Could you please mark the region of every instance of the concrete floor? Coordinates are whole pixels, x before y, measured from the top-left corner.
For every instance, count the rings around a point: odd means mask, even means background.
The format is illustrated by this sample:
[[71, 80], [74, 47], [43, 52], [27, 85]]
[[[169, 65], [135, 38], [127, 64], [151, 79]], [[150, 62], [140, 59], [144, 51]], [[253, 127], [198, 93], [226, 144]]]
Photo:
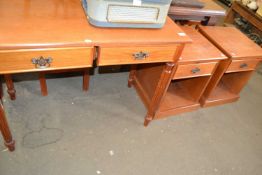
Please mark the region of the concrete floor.
[[94, 174], [109, 175], [143, 175], [147, 174], [154, 175], [172, 175], [176, 174], [181, 175], [262, 175], [262, 68], [259, 73], [255, 73], [251, 80], [242, 93], [240, 101], [235, 103], [201, 110], [152, 122], [146, 129], [142, 126], [146, 111], [134, 89], [126, 88], [128, 73], [98, 74], [91, 77], [89, 93], [81, 92], [81, 77], [77, 76], [64, 78], [48, 79], [49, 96], [41, 97], [39, 85], [36, 74], [20, 75], [16, 77], [17, 101], [10, 101], [6, 93], [4, 100], [9, 122], [16, 142], [16, 151], [12, 153], [7, 151], [0, 139], [0, 175], [90, 175]]

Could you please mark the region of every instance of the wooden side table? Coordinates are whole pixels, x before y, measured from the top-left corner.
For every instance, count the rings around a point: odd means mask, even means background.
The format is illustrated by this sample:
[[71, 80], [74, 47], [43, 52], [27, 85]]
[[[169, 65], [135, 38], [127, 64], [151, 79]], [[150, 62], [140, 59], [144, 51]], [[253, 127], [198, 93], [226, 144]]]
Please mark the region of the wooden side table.
[[[171, 81], [175, 64], [179, 58], [183, 50], [185, 43], [191, 42], [191, 38], [182, 31], [172, 20], [168, 18], [164, 27], [164, 28], [156, 30], [152, 29], [97, 29], [96, 31], [104, 34], [92, 40], [98, 42], [98, 54], [97, 65], [100, 66], [115, 65], [132, 64], [132, 68], [129, 76], [128, 83], [128, 87], [134, 86], [145, 103], [147, 107], [147, 112], [144, 123], [145, 127], [154, 117], [161, 101], [170, 81]], [[156, 71], [152, 66], [161, 64], [162, 65]], [[141, 81], [137, 80], [141, 78]]]
[[248, 38], [242, 33], [234, 27], [206, 27], [202, 26], [204, 27], [199, 27], [199, 31], [227, 56], [230, 58], [221, 62], [219, 65], [205, 91], [202, 97], [201, 102], [202, 106], [207, 107], [236, 101], [239, 99], [239, 95], [241, 91], [247, 83], [251, 76], [254, 71], [258, 65], [262, 56], [262, 49]]
[[[1, 61], [0, 68], [0, 74], [5, 76], [6, 80], [12, 83], [12, 80], [10, 74], [30, 72], [34, 72], [49, 71], [91, 67], [93, 63], [93, 54], [94, 48], [92, 42], [86, 39], [86, 18], [81, 8], [80, 1], [74, 0], [66, 1], [64, 5], [60, 6], [52, 1], [38, 1], [36, 2], [15, 0], [13, 1], [0, 1], [0, 21], [1, 25], [0, 30], [1, 35], [0, 42], [0, 57]], [[10, 131], [10, 130], [4, 110], [2, 102], [0, 104], [0, 130], [6, 145], [11, 152], [15, 149], [15, 142]], [[15, 91], [13, 85], [9, 83], [8, 91], [15, 99]], [[70, 7], [70, 13], [66, 8]], [[59, 9], [59, 14], [58, 11], [55, 9]]]
[[184, 7], [170, 6], [169, 13], [168, 13], [170, 17], [174, 20], [186, 20], [199, 21], [204, 25], [216, 25], [218, 21], [218, 19], [223, 17], [226, 15], [226, 11], [213, 0], [200, 0], [205, 3], [205, 7], [200, 9], [198, 8], [190, 8]]
[[[150, 119], [156, 112], [157, 106], [160, 102], [163, 94], [168, 85], [168, 81], [171, 80], [173, 70], [176, 62], [180, 56], [185, 44], [192, 41], [172, 20], [168, 18], [163, 28], [159, 29], [135, 29], [113, 28], [98, 28], [90, 25], [88, 22], [79, 0], [68, 0], [58, 4], [51, 1], [39, 1], [30, 4], [30, 1], [12, 0], [14, 1], [0, 1], [0, 33], [2, 34], [0, 40], [0, 57], [1, 61], [0, 68], [0, 75], [28, 72], [57, 71], [70, 69], [85, 68], [93, 66], [94, 55], [98, 55], [97, 66], [131, 64], [135, 67], [138, 64], [142, 64], [161, 63], [165, 65], [163, 70], [159, 73], [160, 77], [153, 82], [149, 81], [153, 77], [145, 73], [144, 79], [148, 85], [158, 84], [158, 88], [151, 94], [152, 98], [149, 102], [149, 106], [146, 119]], [[0, 129], [6, 144], [10, 150], [14, 150], [14, 144], [6, 118], [1, 103], [0, 112]], [[134, 73], [132, 70], [128, 81], [129, 87], [134, 81]], [[36, 59], [32, 63], [32, 57]]]
[[[149, 109], [153, 105], [149, 103], [155, 98], [151, 95], [158, 89], [164, 89], [161, 97], [160, 103], [154, 106], [156, 109], [156, 113], [150, 117], [150, 121], [147, 117], [144, 124], [147, 125], [153, 119], [159, 119], [171, 115], [175, 115], [179, 113], [191, 111], [200, 108], [200, 98], [209, 82], [212, 75], [220, 61], [228, 58], [196, 30], [191, 27], [184, 27], [182, 28], [185, 32], [194, 42], [186, 45], [180, 58], [174, 69], [168, 71], [172, 71], [172, 78], [164, 80], [160, 72], [166, 68], [164, 64], [143, 65], [139, 65], [134, 73], [134, 84], [145, 105]], [[161, 84], [157, 84], [158, 77], [167, 83], [167, 87], [162, 87]]]

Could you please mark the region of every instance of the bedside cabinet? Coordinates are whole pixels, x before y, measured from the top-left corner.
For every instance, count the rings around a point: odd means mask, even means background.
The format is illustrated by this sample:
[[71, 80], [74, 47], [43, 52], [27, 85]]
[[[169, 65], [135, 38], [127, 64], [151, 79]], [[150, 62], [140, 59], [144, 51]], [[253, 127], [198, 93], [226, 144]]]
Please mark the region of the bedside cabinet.
[[237, 101], [239, 99], [239, 95], [241, 91], [245, 86], [250, 78], [252, 74], [258, 65], [262, 57], [262, 49], [238, 30], [238, 29], [231, 27], [204, 27], [200, 26], [199, 29], [200, 33], [204, 35], [208, 39], [218, 48], [226, 55], [230, 58], [220, 63], [211, 80], [205, 91], [201, 101], [202, 106], [206, 107], [211, 106]]
[[175, 115], [184, 112], [192, 111], [200, 108], [200, 103], [199, 101], [213, 74], [221, 60], [228, 59], [225, 55], [214, 46], [196, 30], [191, 27], [181, 27], [184, 31], [193, 41], [193, 43], [186, 45], [182, 54], [178, 62], [172, 79], [160, 105], [158, 112], [156, 114], [156, 119], [168, 116], [169, 115]]
[[97, 57], [96, 62], [98, 66], [125, 65], [131, 65], [131, 69], [128, 80], [128, 87], [134, 87], [141, 98], [147, 109], [144, 125], [147, 125], [154, 117], [158, 109], [164, 94], [172, 78], [176, 63], [180, 56], [185, 46], [192, 41], [190, 37], [184, 33], [185, 32], [168, 17], [163, 28], [159, 29], [135, 29], [113, 28], [97, 28], [90, 26], [90, 31], [94, 31], [90, 38], [95, 44], [97, 52]]
[[[175, 62], [169, 64], [174, 64], [174, 69], [167, 70], [167, 65], [163, 64], [138, 65], [134, 77], [135, 86], [145, 105], [149, 110], [153, 103], [156, 111], [150, 121], [145, 119], [144, 125], [147, 126], [151, 120], [167, 117], [167, 116], [174, 115], [184, 112], [192, 111], [200, 108], [200, 99], [220, 61], [228, 58], [195, 29], [191, 27], [180, 27], [194, 42], [186, 45], [185, 46], [179, 59]], [[160, 103], [154, 105], [155, 97], [152, 95], [159, 89], [163, 89], [163, 93], [159, 94], [158, 96]], [[171, 75], [170, 79], [164, 79], [161, 74], [164, 70], [165, 73], [169, 71]], [[162, 80], [162, 84], [156, 80]]]

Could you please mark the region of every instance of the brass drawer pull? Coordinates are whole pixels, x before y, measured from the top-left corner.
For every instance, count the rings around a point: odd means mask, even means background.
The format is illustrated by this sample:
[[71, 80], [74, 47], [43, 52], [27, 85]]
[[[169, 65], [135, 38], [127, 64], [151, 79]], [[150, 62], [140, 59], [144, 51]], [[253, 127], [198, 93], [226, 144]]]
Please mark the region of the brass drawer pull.
[[240, 66], [240, 68], [247, 68], [248, 66], [248, 64], [244, 63], [243, 62]]
[[133, 56], [135, 60], [143, 60], [148, 57], [149, 57], [149, 53], [148, 52], [144, 52], [140, 51], [141, 52], [134, 53]]
[[35, 63], [35, 67], [39, 69], [42, 69], [50, 67], [50, 63], [51, 63], [53, 59], [50, 57], [45, 58], [42, 56], [38, 57], [40, 58], [34, 58], [31, 60], [34, 65]]
[[200, 69], [197, 67], [193, 69], [190, 71], [194, 74], [200, 72]]

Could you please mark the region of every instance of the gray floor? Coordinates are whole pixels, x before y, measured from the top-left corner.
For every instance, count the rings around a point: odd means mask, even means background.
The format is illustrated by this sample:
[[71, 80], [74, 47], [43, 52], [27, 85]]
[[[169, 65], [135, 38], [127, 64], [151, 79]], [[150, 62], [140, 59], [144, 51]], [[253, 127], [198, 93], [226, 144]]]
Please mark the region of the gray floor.
[[262, 72], [255, 73], [241, 95], [241, 100], [235, 103], [201, 110], [172, 117], [162, 120], [154, 121], [145, 129], [142, 124], [146, 111], [134, 89], [127, 89], [127, 73], [104, 74], [97, 74], [91, 78], [89, 93], [82, 93], [81, 88], [81, 77], [76, 77], [48, 79], [49, 97], [41, 97], [38, 80], [31, 80], [35, 75], [20, 76], [16, 77], [17, 101], [10, 101], [6, 93], [4, 100], [9, 122], [16, 142], [16, 151], [12, 153], [7, 151], [0, 140], [0, 175], [89, 175], [93, 174], [112, 175], [143, 175], [147, 174], [154, 175], [162, 174], [167, 175], [210, 175], [214, 174], [229, 175], [262, 175]]

